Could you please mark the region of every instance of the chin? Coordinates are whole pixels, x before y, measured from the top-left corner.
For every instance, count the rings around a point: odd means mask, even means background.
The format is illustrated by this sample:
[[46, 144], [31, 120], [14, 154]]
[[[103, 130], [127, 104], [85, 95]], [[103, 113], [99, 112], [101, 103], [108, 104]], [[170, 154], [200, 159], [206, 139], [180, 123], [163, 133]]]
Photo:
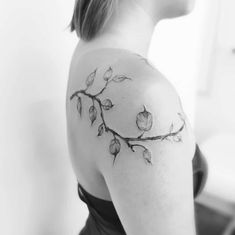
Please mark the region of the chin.
[[179, 12], [178, 16], [175, 17], [185, 16], [191, 13], [192, 12], [194, 8], [184, 8], [186, 9], [182, 9], [181, 12]]
[[193, 11], [195, 6], [195, 2], [193, 1], [189, 3], [185, 9], [185, 14], [189, 14]]
[[178, 5], [171, 8], [170, 6], [166, 11], [166, 18], [174, 18], [184, 16], [189, 14], [193, 11], [194, 7], [194, 1], [189, 2], [191, 3], [185, 4], [178, 4]]
[[185, 9], [180, 9], [179, 11], [175, 12], [172, 13], [174, 14], [167, 14], [169, 15], [165, 18], [175, 18], [185, 16], [189, 14], [193, 11], [193, 8], [189, 8]]

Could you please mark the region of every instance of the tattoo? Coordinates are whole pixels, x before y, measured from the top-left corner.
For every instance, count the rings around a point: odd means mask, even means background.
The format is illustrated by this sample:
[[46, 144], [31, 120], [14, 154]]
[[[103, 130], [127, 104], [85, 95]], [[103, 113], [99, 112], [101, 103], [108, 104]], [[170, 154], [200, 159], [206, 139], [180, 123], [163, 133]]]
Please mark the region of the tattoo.
[[81, 118], [83, 113], [82, 102], [82, 97], [84, 96], [89, 98], [93, 101], [88, 111], [91, 123], [91, 127], [97, 119], [98, 110], [95, 104], [95, 102], [98, 106], [101, 122], [98, 127], [98, 137], [102, 136], [104, 132], [109, 132], [113, 135], [113, 139], [110, 142], [109, 147], [109, 151], [113, 158], [113, 166], [117, 156], [120, 151], [121, 147], [121, 140], [135, 153], [135, 147], [143, 148], [142, 156], [146, 163], [152, 165], [153, 163], [152, 154], [148, 148], [141, 144], [133, 143], [134, 142], [144, 142], [152, 140], [170, 140], [176, 142], [182, 142], [182, 138], [180, 132], [184, 129], [185, 125], [185, 118], [181, 113], [177, 113], [183, 124], [178, 130], [174, 131], [174, 124], [172, 123], [169, 129], [169, 133], [163, 135], [153, 136], [149, 136], [143, 137], [144, 134], [149, 131], [152, 127], [153, 122], [153, 118], [152, 114], [148, 111], [145, 105], [142, 106], [143, 110], [138, 112], [136, 116], [136, 125], [138, 130], [142, 132], [139, 136], [135, 137], [125, 137], [120, 134], [106, 124], [104, 112], [112, 109], [114, 105], [111, 100], [107, 98], [102, 100], [102, 99], [98, 97], [102, 94], [111, 82], [120, 83], [125, 81], [129, 81], [133, 80], [125, 75], [113, 75], [113, 70], [110, 66], [106, 71], [103, 76], [105, 83], [104, 87], [97, 93], [95, 94], [88, 93], [87, 90], [93, 85], [97, 72], [97, 68], [87, 77], [85, 83], [87, 88], [79, 90], [75, 92], [70, 96], [70, 101], [76, 97], [77, 101], [77, 110]]
[[144, 61], [145, 64], [153, 69], [155, 69], [153, 65], [150, 63], [148, 59], [139, 54], [136, 53], [134, 54], [140, 58], [140, 60]]

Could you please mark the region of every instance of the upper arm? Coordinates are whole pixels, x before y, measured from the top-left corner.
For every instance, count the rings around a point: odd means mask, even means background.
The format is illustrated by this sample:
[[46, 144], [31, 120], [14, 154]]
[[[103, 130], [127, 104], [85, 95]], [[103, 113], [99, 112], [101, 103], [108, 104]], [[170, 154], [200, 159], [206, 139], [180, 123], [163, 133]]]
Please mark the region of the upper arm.
[[99, 159], [99, 166], [109, 190], [111, 197], [124, 228], [128, 235], [161, 235], [166, 234], [195, 235], [193, 190], [193, 183], [192, 160], [195, 149], [195, 141], [186, 116], [183, 111], [179, 101], [178, 95], [170, 84], [166, 82], [155, 83], [137, 94], [129, 93], [128, 96], [119, 92], [115, 96], [123, 97], [119, 99], [116, 97], [116, 114], [112, 120], [111, 116], [108, 121], [107, 137], [107, 154]]

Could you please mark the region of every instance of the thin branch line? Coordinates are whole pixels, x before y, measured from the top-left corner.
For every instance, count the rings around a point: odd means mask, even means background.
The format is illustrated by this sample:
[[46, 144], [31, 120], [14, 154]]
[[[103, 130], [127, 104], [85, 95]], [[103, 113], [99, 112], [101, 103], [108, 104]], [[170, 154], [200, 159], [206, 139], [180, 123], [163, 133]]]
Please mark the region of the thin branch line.
[[99, 106], [100, 110], [100, 115], [103, 123], [105, 127], [105, 131], [107, 132], [111, 132], [114, 136], [117, 136], [125, 142], [130, 149], [134, 152], [133, 146], [140, 146], [146, 149], [143, 145], [132, 144], [129, 142], [136, 141], [141, 141], [158, 140], [162, 140], [166, 139], [171, 136], [175, 136], [180, 132], [182, 131], [185, 125], [185, 121], [183, 119], [183, 125], [177, 131], [166, 134], [156, 136], [144, 137], [138, 138], [140, 137], [124, 137], [120, 134], [111, 128], [107, 126], [106, 122], [105, 121], [101, 100], [98, 98], [97, 99], [97, 95], [101, 94], [103, 92], [103, 88], [100, 92], [95, 95], [88, 93], [84, 90], [80, 90], [75, 92], [70, 98], [71, 101], [75, 96], [79, 97], [78, 94], [82, 94], [97, 102]]

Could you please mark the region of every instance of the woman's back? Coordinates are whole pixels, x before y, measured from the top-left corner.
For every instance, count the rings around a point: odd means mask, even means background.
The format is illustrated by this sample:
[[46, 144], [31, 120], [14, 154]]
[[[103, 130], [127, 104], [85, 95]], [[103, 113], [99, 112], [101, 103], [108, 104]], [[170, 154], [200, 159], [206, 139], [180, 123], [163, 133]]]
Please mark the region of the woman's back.
[[[90, 193], [98, 198], [113, 201], [125, 229], [130, 234], [154, 234], [159, 231], [168, 233], [176, 229], [180, 232], [185, 231], [193, 232], [193, 212], [192, 161], [195, 150], [195, 141], [189, 124], [180, 104], [177, 94], [169, 82], [164, 78], [162, 74], [152, 67], [146, 59], [128, 50], [109, 48], [102, 48], [78, 56], [79, 52], [75, 51], [71, 65], [66, 101], [68, 138], [72, 164], [79, 183]], [[189, 222], [183, 223], [179, 220], [179, 216], [186, 216]], [[160, 227], [163, 221], [172, 225], [167, 228]]]

